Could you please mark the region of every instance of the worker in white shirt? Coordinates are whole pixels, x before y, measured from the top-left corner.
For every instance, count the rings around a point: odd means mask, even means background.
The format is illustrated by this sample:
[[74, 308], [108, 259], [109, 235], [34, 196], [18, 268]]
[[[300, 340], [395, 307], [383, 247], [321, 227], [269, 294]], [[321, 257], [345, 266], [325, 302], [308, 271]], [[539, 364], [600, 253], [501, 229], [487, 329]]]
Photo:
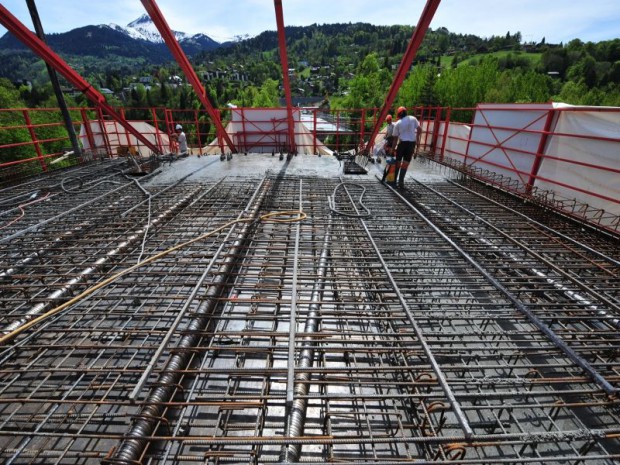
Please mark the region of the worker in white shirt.
[[182, 125], [178, 124], [175, 127], [175, 138], [178, 144], [178, 152], [179, 157], [188, 156], [188, 148], [186, 136], [183, 130]]
[[405, 176], [415, 150], [415, 145], [421, 132], [421, 127], [419, 121], [413, 116], [408, 116], [406, 108], [401, 106], [397, 111], [397, 116], [400, 120], [395, 124], [393, 134], [395, 139], [399, 140], [396, 150], [396, 167], [398, 187], [403, 188]]

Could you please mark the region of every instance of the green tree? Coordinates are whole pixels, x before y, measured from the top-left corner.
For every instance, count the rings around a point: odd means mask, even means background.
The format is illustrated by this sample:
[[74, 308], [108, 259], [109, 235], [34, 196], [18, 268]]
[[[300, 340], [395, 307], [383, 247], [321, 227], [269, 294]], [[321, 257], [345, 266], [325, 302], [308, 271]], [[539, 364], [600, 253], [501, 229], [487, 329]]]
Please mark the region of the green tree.
[[131, 106], [140, 107], [145, 107], [147, 98], [146, 95], [146, 87], [142, 84], [138, 84], [132, 88], [131, 93]]
[[252, 104], [253, 107], [277, 107], [279, 103], [279, 93], [278, 89], [279, 85], [278, 81], [267, 79], [258, 91], [256, 95]]
[[578, 82], [583, 81], [589, 89], [595, 86], [597, 82], [596, 65], [596, 60], [590, 55], [586, 55], [574, 65], [570, 67], [567, 73], [567, 77], [572, 80]]
[[[4, 128], [0, 133], [0, 145], [18, 144], [30, 140], [30, 136], [26, 128], [20, 128], [25, 122], [21, 111], [11, 111], [8, 109], [24, 107], [24, 105], [20, 98], [19, 91], [16, 90], [11, 82], [3, 78], [0, 81], [0, 108], [4, 109], [0, 113], [0, 127]], [[31, 146], [20, 146], [19, 145], [0, 150], [0, 163], [3, 163], [25, 158], [29, 158], [33, 156], [33, 151]]]
[[390, 74], [387, 70], [380, 68], [377, 54], [371, 53], [365, 57], [363, 61], [358, 68], [358, 74], [349, 82], [349, 92], [343, 100], [343, 106], [352, 109], [356, 109], [378, 107], [382, 105], [391, 80]]
[[620, 82], [620, 61], [616, 61], [610, 68], [608, 72], [608, 74], [605, 81], [612, 84], [615, 83], [616, 87], [617, 87]]
[[190, 89], [186, 86], [184, 85], [180, 87], [179, 98], [179, 108], [182, 109], [187, 109], [191, 107], [191, 98], [189, 90]]
[[439, 37], [437, 46], [439, 51], [442, 55], [446, 53], [450, 46], [450, 40], [448, 34], [443, 33], [439, 35]]
[[433, 81], [433, 97], [435, 97], [434, 82], [431, 76], [436, 73], [435, 67], [430, 65], [425, 65], [421, 66], [416, 66], [405, 80], [402, 85], [393, 106], [404, 106], [408, 107], [421, 104], [423, 99], [423, 94], [428, 91], [428, 86], [431, 81]]
[[439, 103], [435, 93], [434, 87], [437, 79], [436, 67], [432, 66], [429, 66], [430, 70], [426, 75], [423, 85], [419, 102], [423, 105], [428, 106], [435, 106]]
[[161, 83], [160, 94], [160, 98], [161, 102], [164, 106], [168, 106], [169, 100], [171, 95], [170, 93], [170, 89], [167, 83], [165, 81]]
[[567, 81], [563, 86], [559, 94], [553, 98], [553, 100], [576, 105], [582, 104], [584, 95], [588, 92], [587, 86], [582, 82]]
[[461, 107], [474, 107], [478, 102], [483, 102], [489, 89], [493, 88], [496, 84], [500, 75], [497, 65], [497, 60], [491, 59], [486, 59], [476, 66], [460, 66], [455, 69], [445, 70], [437, 81], [435, 87], [436, 94], [440, 105], [444, 106]]
[[239, 106], [244, 107], [252, 107], [258, 96], [258, 89], [254, 86], [247, 86], [240, 90], [237, 98], [233, 99], [233, 103]]
[[541, 71], [545, 73], [552, 72], [558, 72], [561, 77], [564, 76], [568, 67], [568, 59], [567, 50], [563, 48], [549, 48], [542, 54], [540, 63]]

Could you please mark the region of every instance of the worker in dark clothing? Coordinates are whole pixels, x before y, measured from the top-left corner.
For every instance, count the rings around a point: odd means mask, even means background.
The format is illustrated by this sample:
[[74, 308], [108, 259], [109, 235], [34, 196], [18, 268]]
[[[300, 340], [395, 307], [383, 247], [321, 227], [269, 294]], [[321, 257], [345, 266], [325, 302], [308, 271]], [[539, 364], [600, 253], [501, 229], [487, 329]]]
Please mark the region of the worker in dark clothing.
[[387, 124], [384, 149], [386, 156], [391, 156], [393, 151], [394, 145], [394, 136], [393, 132], [394, 128], [394, 124], [392, 122], [392, 116], [388, 114], [386, 120]]
[[399, 120], [395, 125], [393, 134], [395, 139], [398, 139], [398, 144], [396, 150], [396, 170], [398, 186], [403, 188], [405, 176], [415, 150], [415, 145], [421, 132], [421, 127], [419, 121], [413, 116], [408, 116], [406, 108], [401, 106], [397, 111], [397, 116]]

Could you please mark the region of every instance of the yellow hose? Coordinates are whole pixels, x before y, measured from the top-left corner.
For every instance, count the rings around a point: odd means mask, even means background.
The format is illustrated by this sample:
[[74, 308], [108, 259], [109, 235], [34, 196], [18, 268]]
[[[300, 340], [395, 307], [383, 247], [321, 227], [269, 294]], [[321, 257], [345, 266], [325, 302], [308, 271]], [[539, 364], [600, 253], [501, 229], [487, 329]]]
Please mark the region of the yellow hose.
[[[159, 259], [167, 255], [184, 247], [211, 236], [236, 223], [251, 222], [255, 220], [249, 218], [244, 218], [231, 221], [216, 229], [183, 243], [161, 252], [117, 273], [87, 289], [77, 296], [24, 324], [18, 328], [8, 333], [0, 338], [0, 345], [12, 339], [24, 331], [58, 313], [118, 279], [119, 278], [143, 266]], [[308, 217], [303, 211], [282, 211], [280, 212], [270, 212], [259, 217], [260, 221], [265, 222], [286, 223], [302, 221]]]

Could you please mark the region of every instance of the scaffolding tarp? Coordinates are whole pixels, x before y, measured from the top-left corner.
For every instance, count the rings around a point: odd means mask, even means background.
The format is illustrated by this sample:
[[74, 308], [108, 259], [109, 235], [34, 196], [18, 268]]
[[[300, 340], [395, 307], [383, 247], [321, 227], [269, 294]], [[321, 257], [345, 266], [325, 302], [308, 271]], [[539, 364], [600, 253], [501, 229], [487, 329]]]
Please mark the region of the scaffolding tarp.
[[[582, 107], [573, 107], [580, 111], [560, 111], [554, 130], [554, 134], [547, 147], [544, 160], [539, 171], [536, 186], [540, 188], [553, 191], [562, 197], [570, 199], [576, 198], [580, 202], [620, 217], [620, 155], [617, 151], [620, 123], [620, 111], [601, 111], [601, 106], [589, 111]], [[558, 105], [557, 108], [567, 108], [567, 105]], [[589, 192], [599, 194], [599, 196], [590, 195]]]
[[[281, 151], [286, 151], [288, 147], [288, 127], [286, 109], [282, 108], [273, 109], [269, 108], [250, 109], [244, 108], [231, 109], [232, 115], [231, 120], [225, 128], [226, 132], [232, 139], [239, 151], [262, 153], [268, 153]], [[295, 126], [295, 145], [299, 154], [312, 154], [331, 155], [332, 151], [312, 135], [311, 131], [301, 122], [301, 111], [296, 108], [293, 112], [293, 118]], [[216, 139], [202, 149], [205, 154], [216, 154], [221, 152], [220, 142]]]
[[[87, 131], [84, 124], [81, 125], [79, 138], [85, 150], [94, 152], [111, 150], [111, 155], [123, 154], [134, 151], [142, 157], [147, 157], [151, 155], [151, 151], [137, 140], [137, 138], [125, 130], [125, 128], [115, 121], [109, 121], [91, 120]], [[153, 144], [161, 148], [162, 152], [168, 152], [170, 145], [170, 139], [168, 135], [148, 123], [137, 121], [129, 121], [127, 122]], [[94, 142], [94, 146], [88, 136], [89, 131]]]
[[[557, 200], [567, 200], [588, 210], [581, 212], [589, 218], [600, 213], [600, 224], [606, 224], [612, 216], [617, 218], [620, 214], [620, 157], [615, 149], [619, 141], [620, 108], [576, 106], [553, 102], [542, 104], [478, 104], [469, 138], [457, 136], [457, 140], [467, 139], [466, 151], [460, 143], [456, 153], [447, 145], [445, 154], [469, 167], [489, 171], [518, 181], [521, 188], [528, 186], [544, 191], [551, 191]], [[449, 144], [456, 137], [450, 136]], [[540, 164], [535, 163], [538, 157]]]
[[373, 155], [375, 159], [381, 154], [382, 154], [385, 147], [387, 131], [387, 125], [380, 130], [374, 140], [373, 145]]
[[437, 149], [444, 147], [445, 150], [443, 152], [444, 156], [448, 157], [457, 161], [463, 163], [465, 154], [467, 149], [467, 144], [469, 140], [472, 126], [461, 123], [448, 123], [447, 134], [446, 133], [446, 122], [441, 122], [439, 129], [439, 134], [437, 144]]
[[469, 142], [464, 161], [468, 167], [491, 171], [500, 174], [517, 179], [525, 185], [528, 181], [533, 168], [548, 113], [552, 108], [552, 103], [546, 104], [481, 104], [477, 106]]

